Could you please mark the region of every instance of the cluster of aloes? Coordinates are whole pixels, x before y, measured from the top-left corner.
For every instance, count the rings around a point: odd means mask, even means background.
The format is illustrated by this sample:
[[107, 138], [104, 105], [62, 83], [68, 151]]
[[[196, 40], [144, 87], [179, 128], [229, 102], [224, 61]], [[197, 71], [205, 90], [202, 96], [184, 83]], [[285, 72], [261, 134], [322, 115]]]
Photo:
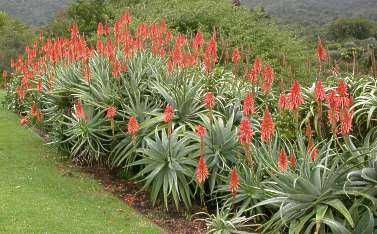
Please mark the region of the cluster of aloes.
[[[22, 116], [21, 125], [30, 125], [34, 122], [48, 125], [46, 119], [50, 119], [48, 105], [57, 103], [47, 98], [53, 97], [65, 102], [61, 111], [63, 117], [55, 125], [62, 125], [62, 138], [58, 143], [72, 148], [71, 152], [86, 151], [85, 157], [90, 157], [92, 153], [103, 156], [110, 165], [124, 168], [135, 167], [139, 172], [137, 177], [142, 177], [146, 187], [151, 187], [153, 201], [162, 192], [166, 205], [169, 196], [177, 204], [182, 200], [188, 208], [197, 186], [204, 188], [210, 183], [211, 193], [216, 185], [222, 186], [226, 183], [227, 191], [235, 200], [247, 182], [243, 177], [245, 173], [265, 173], [261, 178], [268, 181], [271, 175], [296, 173], [299, 177], [304, 164], [313, 167], [320, 163], [321, 154], [315, 140], [338, 139], [339, 134], [346, 137], [352, 132], [353, 100], [345, 80], [339, 80], [337, 87], [326, 90], [320, 78], [315, 84], [314, 92], [302, 89], [298, 81], [294, 81], [290, 91], [281, 91], [279, 98], [275, 98], [274, 80], [276, 75], [272, 67], [257, 56], [251, 66], [245, 65], [238, 48], [232, 52], [233, 71], [227, 78], [225, 72], [218, 78], [218, 51], [215, 33], [207, 42], [199, 31], [191, 41], [183, 35], [175, 35], [168, 30], [166, 23], [140, 24], [133, 30], [131, 15], [127, 11], [113, 27], [99, 23], [96, 48], [91, 48], [80, 34], [77, 25], [71, 26], [71, 38], [46, 39], [42, 37], [34, 45], [32, 49], [26, 48], [26, 55], [12, 62], [15, 76], [7, 80], [9, 93], [16, 93]], [[283, 112], [292, 114], [298, 138], [290, 145], [280, 141], [279, 125], [274, 120]], [[223, 85], [232, 88], [238, 81], [244, 88], [240, 95], [226, 96], [219, 92]], [[317, 52], [321, 72], [323, 63], [328, 57], [324, 44], [319, 41]], [[140, 64], [134, 61], [150, 54], [154, 61], [159, 61], [164, 67], [157, 67], [156, 63]], [[231, 112], [232, 116], [226, 129], [216, 129]], [[320, 123], [315, 137], [311, 125], [317, 118]], [[305, 104], [316, 110], [310, 116], [303, 112]], [[306, 124], [305, 140], [301, 139], [302, 123]], [[239, 164], [251, 169], [240, 174]], [[227, 131], [228, 139], [222, 139], [218, 134], [226, 135], [220, 131]], [[198, 153], [194, 148], [197, 138], [199, 142]], [[241, 68], [246, 68], [247, 72], [237, 72]], [[328, 126], [332, 132], [323, 132]], [[66, 129], [76, 124], [74, 130]], [[188, 108], [190, 113], [182, 114]], [[60, 85], [69, 87], [62, 90]], [[208, 162], [209, 151], [212, 158]], [[55, 128], [46, 128], [48, 132]], [[112, 85], [105, 86], [105, 81]], [[110, 158], [115, 154], [116, 160]], [[92, 147], [87, 152], [86, 147]]]

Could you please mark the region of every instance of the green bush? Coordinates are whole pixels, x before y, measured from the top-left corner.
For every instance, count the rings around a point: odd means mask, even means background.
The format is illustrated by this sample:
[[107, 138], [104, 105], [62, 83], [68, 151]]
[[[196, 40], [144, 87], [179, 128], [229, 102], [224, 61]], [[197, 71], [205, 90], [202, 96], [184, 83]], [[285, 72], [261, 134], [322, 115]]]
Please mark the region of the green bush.
[[[20, 54], [22, 54], [26, 46], [31, 44], [32, 40], [33, 42], [34, 35], [28, 27], [18, 21], [13, 19], [5, 13], [0, 11], [0, 74], [4, 70], [10, 71], [11, 59], [15, 59]], [[0, 78], [0, 85], [2, 81]]]

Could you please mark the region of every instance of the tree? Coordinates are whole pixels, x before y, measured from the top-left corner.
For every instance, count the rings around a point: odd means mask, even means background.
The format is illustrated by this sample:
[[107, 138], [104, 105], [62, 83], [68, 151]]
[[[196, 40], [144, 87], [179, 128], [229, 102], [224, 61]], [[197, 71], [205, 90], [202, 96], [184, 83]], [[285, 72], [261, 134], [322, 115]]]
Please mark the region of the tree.
[[79, 26], [80, 32], [84, 34], [89, 37], [93, 35], [94, 31], [95, 33], [99, 22], [107, 22], [111, 21], [115, 17], [110, 8], [107, 1], [101, 0], [79, 0], [71, 5], [66, 11], [59, 12], [56, 17], [54, 21], [48, 26], [48, 30], [53, 34], [57, 36], [64, 36], [68, 31], [69, 26], [74, 22]]
[[339, 19], [333, 22], [327, 29], [328, 33], [328, 38], [332, 40], [339, 41], [343, 41], [347, 39], [355, 39], [360, 40], [372, 37], [374, 37], [376, 33], [376, 24], [373, 23], [365, 19], [361, 18], [357, 18], [355, 19]]
[[0, 12], [0, 70], [9, 70], [10, 64], [11, 59], [17, 57], [20, 52], [21, 54], [25, 46], [32, 42], [34, 35], [28, 27], [18, 21], [11, 18], [10, 16], [3, 12]]

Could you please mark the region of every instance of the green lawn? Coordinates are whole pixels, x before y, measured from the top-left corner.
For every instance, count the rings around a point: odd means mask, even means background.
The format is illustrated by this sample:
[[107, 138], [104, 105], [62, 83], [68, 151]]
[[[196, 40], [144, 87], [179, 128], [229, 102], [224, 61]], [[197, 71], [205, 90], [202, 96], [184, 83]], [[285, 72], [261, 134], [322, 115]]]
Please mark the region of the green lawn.
[[[102, 186], [96, 181], [66, 166], [57, 160], [57, 152], [44, 145], [42, 139], [30, 129], [22, 128], [19, 124], [19, 118], [14, 114], [0, 108], [0, 233], [162, 233], [161, 229], [156, 226], [119, 200], [103, 190]], [[5, 93], [0, 91], [0, 101]], [[64, 173], [63, 170], [69, 170], [73, 173]]]

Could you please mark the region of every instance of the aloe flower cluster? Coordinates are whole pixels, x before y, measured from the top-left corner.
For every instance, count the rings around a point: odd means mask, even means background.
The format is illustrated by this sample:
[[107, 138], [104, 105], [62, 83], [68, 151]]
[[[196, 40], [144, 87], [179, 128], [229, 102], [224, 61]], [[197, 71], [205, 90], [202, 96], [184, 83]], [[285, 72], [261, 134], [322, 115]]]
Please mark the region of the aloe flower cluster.
[[[364, 102], [359, 109], [354, 108], [360, 100], [352, 79], [323, 78], [321, 73], [326, 67], [329, 55], [323, 42], [318, 40], [317, 54], [320, 71], [311, 87], [302, 86], [302, 81], [284, 78], [267, 59], [259, 55], [252, 55], [253, 60], [249, 61], [241, 46], [234, 48], [219, 48], [216, 32], [206, 38], [199, 30], [192, 38], [169, 30], [168, 24], [164, 19], [159, 22], [134, 24], [131, 13], [127, 12], [112, 26], [99, 22], [93, 46], [89, 45], [76, 24], [71, 25], [69, 38], [46, 38], [42, 35], [33, 45], [25, 49], [25, 53], [12, 61], [13, 76], [3, 72], [11, 108], [21, 114], [20, 125], [25, 126], [36, 126], [51, 134], [52, 140], [67, 149], [76, 161], [99, 162], [122, 170], [135, 169], [136, 176], [146, 189], [150, 191], [153, 204], [160, 198], [166, 205], [173, 200], [177, 208], [182, 201], [188, 209], [198, 197], [222, 201], [232, 209], [250, 208], [247, 212], [258, 202], [271, 195], [259, 194], [270, 183], [272, 191], [295, 176], [298, 186], [303, 186], [303, 182], [296, 178], [311, 175], [319, 176], [322, 171], [302, 171], [329, 167], [322, 165], [332, 155], [353, 147], [351, 134], [356, 134], [354, 125], [365, 120], [374, 113], [363, 115], [356, 122], [353, 117], [367, 106]], [[232, 64], [219, 64], [220, 51], [230, 51], [229, 58]], [[287, 90], [276, 85], [277, 80], [291, 86]], [[279, 197], [296, 190], [281, 191]], [[348, 160], [342, 157], [341, 162]]]

